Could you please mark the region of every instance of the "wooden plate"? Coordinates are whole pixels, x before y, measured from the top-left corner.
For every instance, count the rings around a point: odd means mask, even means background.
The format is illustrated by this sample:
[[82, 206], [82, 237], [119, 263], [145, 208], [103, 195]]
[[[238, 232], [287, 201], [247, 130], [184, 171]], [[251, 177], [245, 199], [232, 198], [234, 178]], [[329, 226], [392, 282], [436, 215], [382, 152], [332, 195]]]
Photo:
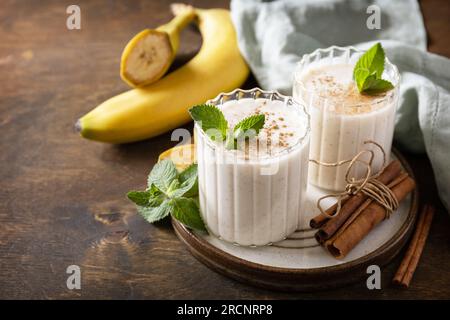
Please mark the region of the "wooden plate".
[[[327, 289], [358, 281], [367, 276], [367, 267], [374, 264], [381, 267], [389, 262], [400, 250], [406, 242], [412, 231], [418, 211], [419, 193], [417, 187], [401, 205], [389, 220], [384, 221], [373, 230], [344, 260], [338, 260], [332, 257], [317, 244], [313, 237], [314, 231], [306, 229], [298, 230], [287, 239], [269, 246], [255, 248], [238, 246], [225, 242], [207, 234], [193, 232], [174, 219], [172, 221], [176, 234], [187, 247], [194, 257], [215, 271], [239, 281], [265, 288], [286, 291], [310, 291]], [[413, 172], [407, 162], [398, 151], [393, 150], [393, 157], [398, 158], [407, 172], [414, 178]], [[311, 192], [316, 198], [318, 190], [313, 187]]]

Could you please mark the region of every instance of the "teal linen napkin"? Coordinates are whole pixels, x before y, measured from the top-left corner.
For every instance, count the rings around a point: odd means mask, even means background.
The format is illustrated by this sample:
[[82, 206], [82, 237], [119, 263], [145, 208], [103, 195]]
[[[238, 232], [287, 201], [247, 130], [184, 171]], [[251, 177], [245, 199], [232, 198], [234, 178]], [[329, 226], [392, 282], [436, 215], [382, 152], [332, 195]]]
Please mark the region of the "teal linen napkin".
[[[408, 149], [415, 152], [427, 152], [432, 164], [441, 199], [449, 211], [450, 204], [450, 59], [426, 52], [426, 33], [417, 0], [392, 1], [388, 0], [366, 1], [356, 0], [350, 1], [328, 0], [282, 0], [270, 2], [259, 0], [232, 0], [231, 5], [232, 19], [237, 31], [239, 47], [261, 87], [265, 89], [276, 90], [291, 95], [294, 67], [303, 54], [309, 53], [318, 48], [325, 48], [333, 45], [344, 46], [351, 45], [364, 49], [369, 48], [376, 40], [381, 42], [390, 60], [397, 65], [401, 73], [400, 96], [396, 119], [395, 140]], [[380, 10], [380, 29], [369, 30], [365, 23], [373, 11], [367, 14], [367, 8], [371, 5], [376, 5]]]

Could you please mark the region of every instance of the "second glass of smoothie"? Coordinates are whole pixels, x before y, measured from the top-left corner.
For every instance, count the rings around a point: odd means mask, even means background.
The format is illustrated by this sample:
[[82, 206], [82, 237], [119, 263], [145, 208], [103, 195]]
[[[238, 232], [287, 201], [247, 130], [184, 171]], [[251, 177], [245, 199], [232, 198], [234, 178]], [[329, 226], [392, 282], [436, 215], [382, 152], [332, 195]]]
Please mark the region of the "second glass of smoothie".
[[[395, 113], [398, 99], [399, 75], [397, 68], [386, 59], [383, 77], [394, 85], [394, 89], [382, 94], [372, 96], [361, 94], [353, 80], [353, 71], [355, 63], [364, 52], [351, 47], [333, 47], [326, 49], [319, 49], [308, 55], [304, 56], [296, 68], [293, 90], [294, 98], [307, 105], [311, 118], [311, 137], [310, 158], [322, 162], [333, 163], [352, 158], [360, 151], [364, 149], [374, 149], [375, 156], [372, 169], [374, 173], [382, 167], [383, 157], [374, 145], [363, 144], [367, 141], [375, 141], [383, 148], [389, 161], [394, 129]], [[309, 182], [321, 188], [338, 191], [345, 189], [345, 174], [349, 166], [327, 167], [310, 162], [309, 175]], [[351, 176], [359, 179], [365, 175], [366, 169], [361, 163], [352, 168]]]
[[282, 240], [296, 230], [302, 205], [305, 199], [308, 173], [309, 139], [309, 117], [304, 108], [290, 97], [282, 96], [276, 92], [256, 90], [236, 90], [230, 93], [220, 95], [215, 99], [208, 102], [220, 108], [231, 127], [244, 118], [256, 114], [265, 114], [265, 125], [258, 135], [249, 142], [244, 149], [229, 150], [221, 143], [212, 141], [196, 123], [194, 130], [195, 134], [199, 184], [199, 198], [202, 217], [210, 233], [226, 241], [245, 246], [261, 246]]

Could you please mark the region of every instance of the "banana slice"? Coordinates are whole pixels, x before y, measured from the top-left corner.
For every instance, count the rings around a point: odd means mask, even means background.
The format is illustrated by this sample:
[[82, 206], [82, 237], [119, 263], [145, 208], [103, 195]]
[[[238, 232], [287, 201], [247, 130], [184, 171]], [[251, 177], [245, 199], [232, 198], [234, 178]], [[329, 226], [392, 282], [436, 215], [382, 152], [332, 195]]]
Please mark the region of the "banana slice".
[[175, 57], [179, 47], [179, 35], [182, 29], [186, 27], [195, 17], [195, 13], [193, 8], [187, 9], [183, 11], [170, 21], [170, 22], [155, 29], [145, 29], [133, 37], [126, 46], [122, 54], [120, 72], [122, 79], [129, 85], [133, 87], [141, 87], [152, 83], [158, 80], [167, 72]]
[[182, 145], [174, 147], [165, 151], [159, 155], [158, 161], [165, 159], [169, 159], [173, 161], [177, 169], [181, 171], [196, 161], [195, 148], [195, 144], [189, 144], [185, 145]]
[[124, 50], [121, 61], [121, 78], [127, 83], [132, 86], [142, 86], [157, 80], [162, 77], [170, 66], [174, 53], [167, 33], [156, 30], [146, 29], [137, 34], [127, 45]]

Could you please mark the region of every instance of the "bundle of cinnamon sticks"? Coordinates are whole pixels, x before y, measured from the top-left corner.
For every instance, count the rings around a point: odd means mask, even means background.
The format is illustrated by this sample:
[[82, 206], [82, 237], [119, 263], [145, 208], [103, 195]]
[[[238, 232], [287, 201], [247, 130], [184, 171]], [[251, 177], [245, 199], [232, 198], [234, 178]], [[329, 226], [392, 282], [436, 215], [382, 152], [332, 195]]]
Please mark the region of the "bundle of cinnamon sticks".
[[[318, 242], [332, 255], [337, 258], [343, 258], [377, 225], [386, 218], [388, 213], [386, 208], [362, 192], [344, 197], [341, 201], [341, 207], [338, 213], [335, 214], [338, 207], [337, 203], [325, 211], [326, 215], [321, 213], [310, 221], [310, 227], [319, 229], [315, 235]], [[401, 165], [398, 160], [394, 160], [384, 169], [376, 179], [388, 187], [392, 192], [399, 203], [415, 188], [415, 182], [406, 172], [402, 171]]]

